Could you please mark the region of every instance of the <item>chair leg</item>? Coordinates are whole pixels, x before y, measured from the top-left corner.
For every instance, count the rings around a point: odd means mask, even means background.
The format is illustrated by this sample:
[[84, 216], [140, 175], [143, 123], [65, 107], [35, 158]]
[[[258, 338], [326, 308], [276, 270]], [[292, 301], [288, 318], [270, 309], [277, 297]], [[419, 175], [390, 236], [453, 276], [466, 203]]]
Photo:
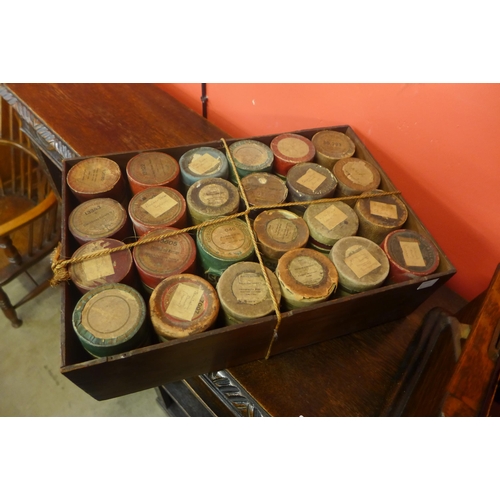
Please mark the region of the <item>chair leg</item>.
[[0, 308], [4, 314], [11, 323], [14, 328], [18, 328], [22, 325], [22, 321], [18, 317], [15, 310], [10, 301], [10, 300], [1, 287], [0, 290]]

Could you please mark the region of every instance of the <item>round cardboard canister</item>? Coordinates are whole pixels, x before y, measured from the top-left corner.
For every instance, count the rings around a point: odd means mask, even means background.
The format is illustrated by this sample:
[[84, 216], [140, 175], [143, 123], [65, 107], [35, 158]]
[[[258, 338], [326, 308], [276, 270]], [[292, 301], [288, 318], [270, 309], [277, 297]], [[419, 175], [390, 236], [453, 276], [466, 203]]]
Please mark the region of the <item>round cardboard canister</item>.
[[[302, 163], [294, 166], [288, 171], [286, 182], [289, 192], [288, 197], [288, 201], [295, 201], [299, 202], [316, 200], [324, 198], [333, 198], [337, 185], [337, 181], [330, 170], [316, 163]], [[303, 215], [308, 206], [298, 206], [289, 208], [299, 215]]]
[[[239, 176], [241, 178], [253, 173], [262, 172], [271, 172], [273, 167], [274, 157], [272, 150], [264, 143], [254, 140], [247, 139], [247, 140], [236, 141], [229, 146], [229, 149]], [[230, 178], [233, 182], [237, 182], [232, 168], [230, 168]]]
[[263, 212], [257, 216], [254, 222], [254, 230], [265, 265], [272, 270], [275, 269], [279, 258], [289, 251], [295, 249], [305, 247], [309, 238], [309, 230], [305, 221], [297, 215], [287, 210], [279, 209], [271, 209]]
[[276, 136], [271, 142], [270, 147], [274, 155], [274, 165], [273, 169], [275, 173], [285, 178], [290, 168], [299, 163], [313, 162], [316, 152], [313, 143], [307, 138], [297, 134], [286, 133]]
[[440, 261], [438, 250], [430, 239], [415, 231], [402, 229], [391, 232], [384, 240], [381, 245], [389, 260], [390, 268], [389, 277], [390, 281], [395, 283], [426, 276], [435, 272], [439, 265]]
[[315, 162], [331, 170], [337, 161], [344, 158], [352, 157], [355, 152], [355, 143], [346, 134], [336, 131], [328, 130], [324, 130], [316, 133], [312, 138], [312, 142], [316, 150]]
[[309, 245], [314, 249], [325, 253], [329, 253], [333, 245], [343, 237], [356, 235], [359, 223], [357, 215], [351, 207], [344, 203], [340, 202], [327, 202], [319, 204], [311, 205], [306, 209], [303, 217], [308, 226], [310, 234]]
[[218, 178], [227, 179], [229, 174], [227, 158], [223, 152], [211, 147], [200, 147], [188, 151], [182, 155], [179, 161], [182, 182], [186, 189], [199, 180], [210, 178]]
[[[275, 311], [269, 288], [264, 278], [260, 264], [253, 262], [241, 262], [232, 265], [223, 273], [217, 285], [217, 290], [226, 325], [238, 324], [269, 315]], [[266, 268], [266, 272], [272, 287], [278, 306], [281, 300], [281, 290], [277, 279], [273, 272]]]
[[187, 206], [193, 225], [199, 224], [202, 222], [219, 217], [233, 214], [238, 211], [240, 200], [238, 189], [228, 181], [224, 179], [215, 178], [213, 179], [205, 179], [195, 182], [188, 190], [186, 197]]
[[[133, 248], [133, 257], [137, 270], [146, 290], [150, 291], [156, 287], [162, 280], [169, 276], [184, 273], [191, 273], [195, 272], [196, 262], [196, 246], [192, 237], [186, 233], [182, 233], [159, 241], [138, 245]], [[139, 241], [146, 238], [160, 236], [176, 230], [176, 228], [164, 228], [152, 231], [140, 237]]]
[[[131, 252], [128, 248], [120, 251], [74, 264], [70, 264], [68, 270], [71, 279], [80, 292], [83, 294], [90, 290], [107, 283], [122, 283], [133, 287], [136, 283], [135, 280], [136, 274]], [[77, 258], [92, 253], [104, 250], [124, 246], [122, 241], [107, 238], [85, 243], [73, 253], [72, 258]]]
[[357, 236], [341, 238], [332, 248], [329, 257], [334, 264], [338, 272], [339, 278], [339, 288], [350, 294], [361, 292], [379, 287], [387, 277], [389, 272], [389, 262], [383, 250], [376, 244], [370, 240]]
[[93, 157], [81, 161], [74, 165], [67, 173], [67, 185], [75, 196], [80, 202], [96, 198], [111, 198], [123, 203], [127, 195], [127, 187], [120, 168], [116, 162], [107, 158], [101, 157]]
[[232, 219], [221, 223], [203, 227], [197, 230], [196, 241], [199, 259], [207, 280], [215, 286], [215, 285], [222, 274], [228, 267], [237, 262], [254, 259], [254, 248], [249, 230], [247, 224], [243, 221], [239, 219]]
[[[336, 197], [355, 196], [378, 188], [381, 181], [380, 173], [376, 167], [367, 161], [357, 158], [346, 158], [338, 161], [333, 168], [333, 173], [338, 181]], [[345, 203], [353, 207], [357, 200], [349, 200]]]
[[185, 337], [206, 331], [212, 327], [217, 318], [220, 306], [218, 296], [212, 285], [202, 278], [192, 274], [173, 275], [165, 279], [154, 289], [149, 301], [151, 318], [154, 329], [161, 341], [167, 341]]
[[94, 357], [101, 357], [119, 354], [146, 345], [149, 340], [149, 331], [145, 328], [146, 310], [146, 305], [143, 298], [134, 288], [118, 283], [107, 283], [91, 290], [81, 297], [74, 310], [72, 320], [74, 329], [84, 348]]
[[[406, 221], [408, 216], [408, 210], [404, 203], [395, 195], [387, 195], [378, 197], [359, 199], [356, 203], [354, 208], [359, 220], [359, 226], [357, 235], [369, 239], [380, 245], [384, 239], [389, 233], [402, 227]], [[368, 193], [383, 193], [383, 190], [373, 190]]]
[[[242, 178], [241, 183], [250, 206], [254, 206], [277, 205], [285, 202], [288, 195], [288, 189], [284, 180], [276, 175], [268, 173], [254, 173]], [[263, 210], [250, 211], [250, 216], [254, 218]]]
[[128, 209], [129, 215], [137, 235], [141, 236], [147, 232], [165, 227], [175, 227], [181, 229], [185, 227], [187, 223], [186, 204], [184, 197], [175, 189], [167, 187], [151, 187], [141, 191], [132, 197]]
[[133, 233], [130, 221], [124, 208], [118, 201], [110, 198], [98, 198], [84, 202], [71, 211], [68, 221], [68, 228], [71, 233], [80, 244], [104, 238], [110, 238], [122, 240], [129, 236]]
[[180, 182], [180, 169], [179, 164], [176, 159], [166, 153], [156, 152], [143, 152], [131, 158], [127, 164], [126, 172], [130, 188], [133, 195], [145, 189], [152, 187], [169, 187], [178, 190]]
[[307, 248], [302, 248], [287, 252], [280, 258], [276, 269], [276, 273], [287, 309], [296, 309], [326, 301], [331, 294], [336, 290], [338, 283], [338, 273], [332, 261], [325, 255], [315, 250]]

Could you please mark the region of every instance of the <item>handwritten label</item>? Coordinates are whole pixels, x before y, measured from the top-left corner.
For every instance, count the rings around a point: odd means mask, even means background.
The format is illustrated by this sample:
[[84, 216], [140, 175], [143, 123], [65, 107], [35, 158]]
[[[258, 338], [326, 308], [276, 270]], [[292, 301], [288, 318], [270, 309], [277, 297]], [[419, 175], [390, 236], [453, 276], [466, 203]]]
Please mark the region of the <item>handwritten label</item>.
[[181, 283], [179, 283], [173, 295], [167, 308], [166, 313], [179, 319], [187, 321], [192, 321], [199, 303], [203, 295], [203, 289], [198, 288]]
[[379, 202], [374, 201], [370, 201], [370, 213], [377, 216], [394, 219], [398, 219], [398, 214], [396, 205]]
[[112, 260], [111, 255], [105, 255], [105, 256], [94, 258], [87, 261], [82, 261], [82, 268], [86, 278], [89, 281], [94, 281], [98, 279], [113, 275], [115, 272]]
[[426, 267], [426, 265], [421, 252], [420, 247], [418, 242], [401, 241], [399, 241], [403, 253], [403, 257], [406, 265], [410, 267]]
[[317, 220], [330, 231], [334, 229], [340, 223], [347, 219], [347, 215], [339, 209], [333, 204], [327, 208], [316, 215], [315, 218]]
[[368, 274], [372, 271], [376, 269], [381, 266], [380, 262], [376, 259], [373, 256], [368, 250], [363, 249], [347, 257], [345, 260], [346, 265], [355, 273], [358, 278], [361, 278]]
[[350, 181], [354, 183], [362, 186], [366, 186], [373, 182], [374, 178], [373, 174], [367, 166], [361, 162], [357, 161], [350, 161], [343, 166], [343, 171], [346, 176]]
[[177, 205], [177, 201], [170, 196], [164, 192], [162, 192], [141, 205], [142, 208], [155, 218], [159, 217], [165, 213], [173, 207]]
[[220, 163], [220, 159], [214, 157], [207, 153], [202, 155], [198, 154], [194, 154], [189, 165], [190, 170], [199, 175], [203, 175], [212, 170], [218, 167]]
[[312, 169], [308, 169], [306, 173], [297, 180], [297, 183], [302, 185], [312, 191], [314, 191], [326, 180], [326, 176], [319, 173]]

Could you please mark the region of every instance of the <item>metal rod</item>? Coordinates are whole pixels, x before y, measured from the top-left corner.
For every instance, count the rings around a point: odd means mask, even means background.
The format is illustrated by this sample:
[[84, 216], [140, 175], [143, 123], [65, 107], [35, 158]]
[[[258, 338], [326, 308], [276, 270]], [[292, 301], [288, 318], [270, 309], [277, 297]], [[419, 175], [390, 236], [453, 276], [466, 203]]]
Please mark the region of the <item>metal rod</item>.
[[207, 118], [207, 106], [208, 98], [206, 94], [206, 83], [202, 83], [201, 85], [202, 91], [201, 99], [202, 105], [202, 113], [204, 118]]

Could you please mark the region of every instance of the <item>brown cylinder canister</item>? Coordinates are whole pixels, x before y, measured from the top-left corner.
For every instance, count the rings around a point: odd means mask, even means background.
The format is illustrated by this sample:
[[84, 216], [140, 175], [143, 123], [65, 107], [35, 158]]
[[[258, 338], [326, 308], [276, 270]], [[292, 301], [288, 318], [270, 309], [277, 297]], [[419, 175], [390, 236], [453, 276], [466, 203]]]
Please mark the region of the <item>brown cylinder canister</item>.
[[375, 243], [365, 238], [357, 236], [341, 238], [332, 248], [329, 258], [334, 264], [338, 272], [339, 278], [339, 289], [347, 294], [353, 294], [376, 288], [382, 285], [389, 272], [389, 262], [383, 250]]
[[[271, 149], [264, 143], [254, 140], [247, 139], [235, 142], [230, 145], [229, 149], [239, 176], [241, 178], [253, 173], [262, 172], [271, 172], [273, 167], [274, 157]], [[233, 183], [237, 183], [232, 166], [229, 164], [229, 177]]]
[[110, 198], [99, 198], [86, 201], [79, 205], [70, 213], [68, 223], [68, 228], [71, 233], [80, 244], [90, 241], [105, 238], [111, 238], [119, 240], [125, 239], [133, 234], [132, 227], [126, 211], [118, 201]]
[[273, 271], [276, 267], [278, 260], [282, 256], [288, 251], [299, 248], [305, 247], [309, 238], [309, 230], [305, 221], [297, 215], [287, 210], [279, 209], [271, 209], [263, 212], [257, 216], [254, 222], [254, 231], [259, 244], [259, 248], [265, 265]]
[[[187, 232], [158, 241], [136, 246], [133, 249], [133, 256], [136, 267], [142, 282], [146, 291], [151, 292], [164, 278], [174, 275], [185, 273], [194, 273], [196, 269], [196, 246], [192, 237]], [[176, 228], [165, 228], [152, 231], [142, 236], [139, 240], [151, 237], [159, 236], [176, 230]]]
[[348, 158], [353, 156], [355, 152], [355, 143], [345, 134], [340, 132], [329, 130], [324, 130], [316, 133], [312, 138], [312, 142], [316, 150], [315, 162], [331, 170], [337, 161], [344, 158]]
[[[381, 181], [381, 177], [377, 168], [367, 161], [357, 158], [348, 158], [337, 161], [333, 168], [333, 172], [338, 182], [336, 197], [355, 196], [378, 188]], [[352, 207], [356, 204], [356, 200], [346, 200], [345, 203]]]
[[[268, 286], [265, 280], [260, 264], [253, 262], [240, 262], [230, 266], [223, 274], [217, 285], [217, 290], [224, 315], [226, 325], [238, 324], [272, 314], [275, 310]], [[281, 297], [281, 292], [277, 277], [266, 267], [266, 273], [270, 282], [279, 309]]]
[[395, 283], [426, 276], [435, 272], [439, 265], [440, 261], [438, 250], [432, 241], [424, 235], [412, 230], [401, 229], [394, 231], [387, 235], [381, 245], [389, 260], [390, 265], [389, 280]]
[[168, 187], [179, 190], [180, 184], [180, 169], [178, 161], [168, 154], [159, 152], [145, 152], [137, 154], [127, 162], [126, 172], [128, 181], [132, 194], [134, 195], [143, 190], [152, 187]]
[[67, 185], [80, 202], [96, 198], [112, 198], [124, 204], [128, 194], [126, 182], [122, 175], [121, 169], [115, 161], [102, 157], [94, 157], [80, 161], [71, 168], [67, 174]]
[[181, 229], [187, 226], [186, 203], [184, 197], [177, 190], [167, 187], [151, 187], [138, 192], [130, 201], [128, 209], [129, 215], [137, 235], [142, 235], [149, 231], [166, 227], [175, 227]]
[[[296, 201], [301, 202], [333, 197], [337, 186], [337, 181], [330, 170], [316, 163], [303, 163], [293, 166], [288, 172], [286, 182], [288, 189], [288, 202]], [[308, 206], [300, 206], [290, 207], [291, 210], [302, 216]]]
[[332, 261], [325, 255], [315, 250], [307, 248], [302, 248], [287, 252], [280, 258], [276, 270], [276, 275], [280, 284], [283, 298], [288, 310], [296, 309], [323, 302], [336, 290], [338, 283], [338, 273]]
[[[387, 195], [379, 197], [360, 199], [356, 202], [354, 209], [359, 218], [359, 226], [357, 235], [371, 240], [378, 244], [382, 243], [383, 239], [391, 232], [402, 227], [406, 221], [408, 216], [408, 211], [404, 203], [395, 195]], [[382, 193], [383, 191], [379, 190], [375, 190], [368, 193]]]
[[211, 328], [216, 321], [220, 307], [218, 297], [212, 285], [202, 278], [192, 274], [173, 275], [163, 280], [154, 290], [149, 300], [151, 318], [154, 329], [161, 341], [174, 340], [203, 332]]
[[270, 143], [270, 147], [274, 155], [274, 161], [273, 172], [285, 179], [291, 167], [299, 163], [313, 162], [316, 152], [314, 145], [309, 139], [300, 135], [291, 133], [287, 133], [276, 136]]
[[[257, 173], [246, 176], [241, 180], [242, 186], [250, 206], [266, 206], [277, 205], [285, 202], [288, 194], [288, 189], [284, 180], [277, 176], [269, 173]], [[251, 218], [255, 218], [263, 210], [252, 210], [249, 215]]]
[[329, 253], [333, 245], [340, 239], [347, 236], [352, 236], [356, 235], [359, 223], [357, 215], [351, 207], [344, 203], [340, 202], [327, 202], [319, 204], [311, 205], [306, 209], [303, 217], [308, 226], [310, 234], [309, 245], [314, 249], [325, 253]]
[[214, 219], [218, 217], [234, 214], [238, 211], [240, 200], [238, 189], [227, 180], [219, 178], [211, 178], [198, 181], [191, 185], [187, 192], [186, 199], [189, 214], [193, 225], [196, 225], [207, 220]]
[[[133, 287], [137, 284], [136, 277], [136, 272], [132, 257], [132, 252], [128, 249], [124, 249], [110, 254], [69, 265], [68, 269], [71, 280], [82, 294], [98, 286], [108, 283], [122, 283]], [[123, 242], [113, 239], [107, 238], [85, 243], [73, 253], [72, 258], [77, 258], [92, 253], [104, 250], [124, 246]]]

